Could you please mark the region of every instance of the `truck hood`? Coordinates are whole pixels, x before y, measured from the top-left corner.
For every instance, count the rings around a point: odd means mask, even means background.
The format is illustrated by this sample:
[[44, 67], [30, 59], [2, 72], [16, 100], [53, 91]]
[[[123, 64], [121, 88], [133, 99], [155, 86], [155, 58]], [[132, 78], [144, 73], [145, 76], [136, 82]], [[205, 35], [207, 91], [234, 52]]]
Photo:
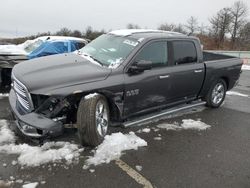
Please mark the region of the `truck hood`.
[[30, 93], [37, 94], [53, 94], [53, 91], [57, 89], [64, 88], [75, 85], [80, 85], [85, 83], [89, 83], [99, 81], [106, 79], [111, 72], [111, 69], [104, 67], [89, 61], [83, 57], [73, 53], [68, 54], [64, 54], [48, 56], [25, 61], [17, 65], [13, 69], [13, 76], [20, 81], [26, 86]]

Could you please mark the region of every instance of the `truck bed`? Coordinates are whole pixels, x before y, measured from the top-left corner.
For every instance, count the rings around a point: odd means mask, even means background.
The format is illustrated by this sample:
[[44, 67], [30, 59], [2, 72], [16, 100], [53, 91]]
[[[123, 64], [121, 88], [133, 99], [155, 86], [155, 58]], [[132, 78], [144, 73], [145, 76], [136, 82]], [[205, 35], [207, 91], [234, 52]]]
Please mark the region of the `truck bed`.
[[208, 61], [222, 60], [235, 58], [237, 57], [222, 54], [218, 54], [206, 51], [203, 51], [203, 59], [205, 62]]
[[242, 62], [240, 58], [232, 56], [227, 55], [217, 54], [205, 51], [203, 53], [203, 61], [205, 66], [206, 72], [206, 73], [201, 93], [204, 96], [208, 91], [212, 83], [221, 78], [225, 80], [227, 84], [227, 90], [228, 90], [232, 89], [237, 82], [239, 78], [241, 70]]

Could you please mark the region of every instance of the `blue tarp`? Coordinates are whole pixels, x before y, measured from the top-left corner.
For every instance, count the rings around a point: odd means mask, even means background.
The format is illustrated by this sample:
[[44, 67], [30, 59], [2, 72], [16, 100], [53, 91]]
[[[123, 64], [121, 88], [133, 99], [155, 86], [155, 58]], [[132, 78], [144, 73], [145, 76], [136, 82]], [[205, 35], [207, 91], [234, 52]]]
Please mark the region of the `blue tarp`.
[[77, 49], [78, 44], [76, 41], [68, 40], [64, 41], [46, 41], [42, 44], [36, 49], [28, 55], [28, 58], [31, 59], [44, 56], [57, 54], [64, 53], [72, 52], [78, 49], [78, 47]]

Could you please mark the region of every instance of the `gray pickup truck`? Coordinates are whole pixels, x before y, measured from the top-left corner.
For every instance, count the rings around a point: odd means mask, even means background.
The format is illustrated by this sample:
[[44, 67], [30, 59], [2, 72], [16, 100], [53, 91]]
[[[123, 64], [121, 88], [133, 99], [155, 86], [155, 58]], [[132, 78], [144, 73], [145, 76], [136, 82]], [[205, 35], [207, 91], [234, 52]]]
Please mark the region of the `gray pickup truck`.
[[17, 130], [24, 135], [33, 138], [45, 138], [59, 135], [63, 133], [65, 125], [76, 125], [81, 144], [95, 146], [101, 143], [107, 133], [109, 126], [114, 125], [123, 125], [136, 119], [141, 116], [180, 105], [187, 104], [193, 101], [205, 101], [208, 107], [216, 108], [220, 106], [224, 100], [226, 92], [234, 87], [240, 77], [242, 61], [238, 58], [222, 55], [218, 55], [202, 51], [199, 39], [173, 32], [168, 32], [156, 30], [118, 30], [100, 36], [76, 53], [57, 55], [26, 61], [15, 66], [12, 73], [12, 87], [9, 98], [13, 114], [16, 120]]

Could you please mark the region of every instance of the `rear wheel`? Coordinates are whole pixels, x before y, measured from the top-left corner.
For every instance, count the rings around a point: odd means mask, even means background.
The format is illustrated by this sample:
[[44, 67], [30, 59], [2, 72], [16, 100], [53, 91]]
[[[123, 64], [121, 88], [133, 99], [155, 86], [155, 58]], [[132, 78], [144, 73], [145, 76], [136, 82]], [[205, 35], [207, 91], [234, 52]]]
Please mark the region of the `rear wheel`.
[[96, 146], [100, 144], [103, 140], [108, 131], [109, 123], [109, 107], [107, 101], [104, 96], [98, 94], [90, 98], [83, 98], [80, 103], [78, 108], [77, 117], [78, 137], [79, 135], [80, 143], [83, 145]]
[[212, 84], [211, 88], [210, 88], [208, 93], [206, 97], [207, 106], [214, 108], [218, 108], [223, 102], [225, 98], [227, 88], [226, 85], [225, 81], [222, 79], [220, 79], [218, 80]]

